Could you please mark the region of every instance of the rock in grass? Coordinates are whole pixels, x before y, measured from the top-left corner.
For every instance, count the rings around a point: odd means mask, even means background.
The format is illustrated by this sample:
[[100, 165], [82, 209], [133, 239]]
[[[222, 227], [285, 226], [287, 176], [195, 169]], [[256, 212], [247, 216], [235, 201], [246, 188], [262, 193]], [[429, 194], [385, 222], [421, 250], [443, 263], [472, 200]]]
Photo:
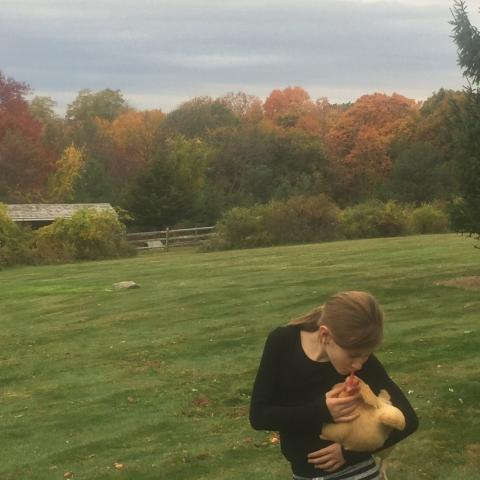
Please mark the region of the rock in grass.
[[140, 287], [136, 282], [130, 281], [124, 281], [116, 283], [113, 284], [113, 288], [117, 290], [128, 289], [140, 288]]

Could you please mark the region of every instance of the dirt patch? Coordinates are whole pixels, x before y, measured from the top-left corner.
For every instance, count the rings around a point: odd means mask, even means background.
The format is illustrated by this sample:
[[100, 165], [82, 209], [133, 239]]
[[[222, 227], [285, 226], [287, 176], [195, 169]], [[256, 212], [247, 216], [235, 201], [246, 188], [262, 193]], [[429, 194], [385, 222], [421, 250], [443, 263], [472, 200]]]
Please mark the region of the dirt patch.
[[477, 443], [473, 444], [467, 445], [467, 451], [466, 449], [468, 463], [473, 466], [478, 468], [479, 466], [480, 468], [480, 443]]
[[468, 277], [462, 277], [443, 281], [435, 282], [435, 285], [440, 286], [445, 286], [449, 287], [462, 288], [468, 290], [480, 291], [480, 276], [472, 276]]

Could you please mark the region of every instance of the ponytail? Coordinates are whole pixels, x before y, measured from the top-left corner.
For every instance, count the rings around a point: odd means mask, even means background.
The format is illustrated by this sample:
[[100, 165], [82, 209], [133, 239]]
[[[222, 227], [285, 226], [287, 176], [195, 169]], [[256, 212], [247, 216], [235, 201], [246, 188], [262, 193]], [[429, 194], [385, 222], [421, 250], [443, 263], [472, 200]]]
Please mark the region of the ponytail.
[[323, 304], [310, 312], [306, 314], [296, 318], [292, 319], [289, 323], [289, 325], [300, 325], [302, 330], [312, 332], [318, 330], [320, 324], [320, 320], [323, 310]]

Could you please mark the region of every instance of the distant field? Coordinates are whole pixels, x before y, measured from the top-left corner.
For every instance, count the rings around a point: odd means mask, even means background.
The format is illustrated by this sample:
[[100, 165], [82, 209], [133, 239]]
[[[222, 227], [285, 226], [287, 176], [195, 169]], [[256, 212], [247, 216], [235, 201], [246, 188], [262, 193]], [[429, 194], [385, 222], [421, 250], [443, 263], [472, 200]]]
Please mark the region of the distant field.
[[[290, 479], [288, 466], [282, 458], [278, 446], [269, 442], [269, 433], [252, 431], [248, 423], [249, 394], [265, 338], [270, 330], [322, 302], [330, 294], [340, 290], [367, 289], [378, 297], [387, 315], [386, 339], [379, 355], [393, 377], [408, 394], [420, 417], [421, 429], [393, 451], [390, 463], [390, 480], [420, 479], [435, 480], [480, 479], [480, 292], [435, 285], [438, 281], [480, 274], [480, 251], [472, 248], [474, 241], [453, 234], [368, 240], [202, 254], [191, 251], [157, 252], [126, 260], [82, 263], [50, 267], [21, 267], [0, 272], [0, 384], [1, 450], [0, 480], [59, 480], [72, 471], [74, 479], [191, 480], [271, 480]], [[128, 291], [112, 291], [113, 282], [134, 279], [142, 288]]]

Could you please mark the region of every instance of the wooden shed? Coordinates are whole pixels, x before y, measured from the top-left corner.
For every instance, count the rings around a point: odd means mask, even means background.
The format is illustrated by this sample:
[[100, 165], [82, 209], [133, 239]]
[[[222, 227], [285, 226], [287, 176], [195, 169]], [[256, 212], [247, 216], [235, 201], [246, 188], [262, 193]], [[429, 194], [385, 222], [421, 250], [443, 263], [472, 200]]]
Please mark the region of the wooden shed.
[[88, 203], [86, 204], [11, 204], [7, 205], [7, 212], [10, 218], [15, 222], [32, 226], [34, 229], [51, 223], [58, 218], [70, 218], [78, 211], [86, 208], [107, 211], [117, 214], [109, 203]]

